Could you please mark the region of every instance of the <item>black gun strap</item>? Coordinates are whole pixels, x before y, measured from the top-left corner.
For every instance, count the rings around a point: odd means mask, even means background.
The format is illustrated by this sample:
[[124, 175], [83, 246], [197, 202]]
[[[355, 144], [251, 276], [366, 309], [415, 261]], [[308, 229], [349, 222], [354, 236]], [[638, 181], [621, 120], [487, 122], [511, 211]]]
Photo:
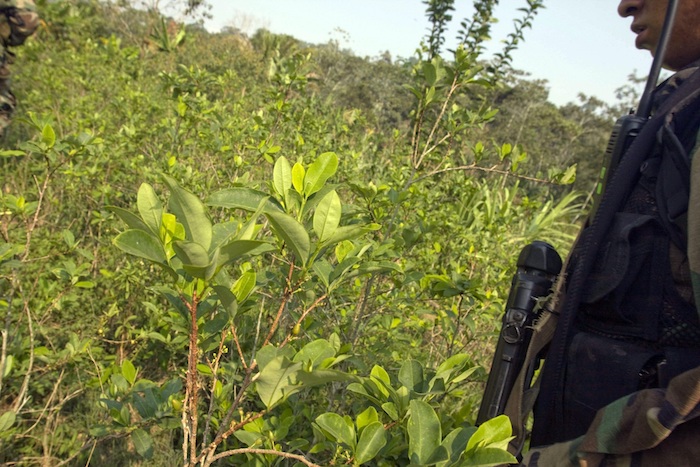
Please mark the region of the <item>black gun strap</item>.
[[[556, 332], [552, 340], [542, 377], [542, 400], [554, 401], [554, 405], [537, 413], [550, 419], [536, 422], [544, 431], [548, 427], [563, 427], [564, 370], [567, 353], [566, 349], [571, 336], [575, 316], [580, 304], [586, 279], [591, 270], [602, 242], [616, 214], [621, 208], [638, 177], [641, 165], [655, 145], [658, 131], [663, 125], [668, 113], [700, 86], [700, 69], [686, 79], [677, 90], [666, 99], [656, 113], [644, 126], [622, 159], [601, 200], [599, 207], [589, 226], [580, 234], [577, 263], [568, 280], [567, 292], [563, 304]], [[539, 442], [536, 428], [533, 434], [533, 443], [548, 444]]]

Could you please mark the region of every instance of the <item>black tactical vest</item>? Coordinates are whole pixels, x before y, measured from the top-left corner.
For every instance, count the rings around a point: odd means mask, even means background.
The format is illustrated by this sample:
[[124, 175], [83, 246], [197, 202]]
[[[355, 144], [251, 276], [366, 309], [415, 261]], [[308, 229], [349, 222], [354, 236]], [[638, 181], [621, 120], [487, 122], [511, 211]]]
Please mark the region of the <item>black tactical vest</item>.
[[[700, 124], [700, 98], [696, 97], [692, 103], [670, 112], [658, 135], [657, 143], [639, 169], [638, 179], [614, 218], [597, 250], [593, 267], [586, 277], [580, 292], [580, 304], [568, 332], [565, 355], [561, 357], [561, 380], [547, 386], [545, 378], [535, 414], [531, 446], [539, 446], [572, 439], [585, 433], [599, 409], [619, 398], [641, 389], [666, 386], [672, 377], [700, 365], [700, 322], [694, 301], [686, 252], [687, 238], [686, 221], [688, 206], [690, 162], [689, 155], [696, 143]], [[569, 261], [569, 273], [577, 267], [579, 253], [575, 249]], [[553, 406], [548, 399], [558, 398], [560, 403]]]

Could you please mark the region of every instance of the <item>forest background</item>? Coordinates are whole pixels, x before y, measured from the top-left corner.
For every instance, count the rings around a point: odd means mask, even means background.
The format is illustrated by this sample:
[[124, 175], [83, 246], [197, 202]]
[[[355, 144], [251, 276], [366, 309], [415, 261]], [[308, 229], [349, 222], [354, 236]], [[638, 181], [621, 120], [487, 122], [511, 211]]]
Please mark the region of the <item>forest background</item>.
[[[511, 433], [507, 419], [499, 417], [477, 428], [473, 426], [519, 249], [535, 239], [547, 240], [564, 256], [586, 212], [611, 124], [635, 102], [634, 82], [622, 88], [616, 106], [581, 95], [581, 102], [558, 107], [548, 102], [546, 85], [510, 67], [510, 57], [544, 3], [526, 0], [500, 53], [484, 56], [496, 0], [475, 0], [472, 18], [452, 19], [452, 0], [424, 1], [431, 28], [411, 59], [360, 58], [332, 43], [313, 45], [262, 30], [249, 37], [232, 28], [213, 34], [202, 28], [203, 3], [174, 2], [189, 20], [181, 22], [127, 1], [38, 0], [42, 27], [16, 54], [12, 85], [21, 105], [2, 145], [0, 211], [0, 306], [2, 346], [0, 356], [0, 461], [5, 465], [473, 465], [496, 465], [513, 460], [504, 449]], [[457, 50], [443, 50], [445, 25], [461, 20]]]

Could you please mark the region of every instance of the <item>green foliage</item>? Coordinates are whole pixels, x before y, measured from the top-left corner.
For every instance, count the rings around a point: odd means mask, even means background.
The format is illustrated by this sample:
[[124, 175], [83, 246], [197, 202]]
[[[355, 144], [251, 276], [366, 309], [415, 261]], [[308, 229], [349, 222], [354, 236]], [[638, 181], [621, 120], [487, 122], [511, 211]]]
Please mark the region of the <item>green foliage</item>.
[[[368, 377], [348, 386], [348, 390], [358, 395], [363, 400], [371, 404], [354, 418], [333, 413], [322, 414], [315, 419], [315, 426], [332, 445], [320, 444], [319, 448], [335, 450], [336, 460], [359, 465], [378, 456], [391, 465], [433, 465], [446, 466], [469, 465], [496, 465], [515, 462], [514, 458], [504, 450], [511, 439], [510, 421], [504, 416], [498, 417], [483, 424], [478, 429], [449, 416], [438, 402], [442, 401], [476, 370], [470, 363], [466, 355], [460, 354], [448, 359], [433, 372], [414, 360], [405, 361], [398, 372], [398, 381], [394, 382], [387, 372], [380, 366], [375, 366]], [[443, 438], [443, 430], [449, 431]]]
[[[59, 1], [38, 3], [44, 21], [36, 36], [19, 49], [13, 69], [13, 89], [22, 104], [0, 150], [3, 178], [0, 196], [0, 281], [0, 463], [163, 465], [231, 463], [245, 466], [347, 463], [357, 465], [492, 465], [513, 460], [503, 451], [510, 436], [506, 420], [495, 419], [476, 429], [472, 424], [516, 256], [522, 245], [537, 238], [551, 241], [564, 253], [582, 210], [579, 194], [563, 184], [573, 181], [585, 191], [591, 151], [598, 149], [607, 113], [595, 102], [559, 109], [546, 102], [546, 89], [503, 67], [540, 5], [530, 1], [501, 55], [489, 60], [482, 56], [495, 2], [476, 2], [473, 20], [465, 23], [460, 47], [448, 54], [440, 50], [450, 21], [451, 2], [426, 2], [433, 31], [415, 58], [359, 58], [333, 44], [314, 46], [261, 30], [251, 39], [234, 32], [213, 34], [122, 2]], [[197, 7], [201, 2], [174, 2], [177, 8]]]

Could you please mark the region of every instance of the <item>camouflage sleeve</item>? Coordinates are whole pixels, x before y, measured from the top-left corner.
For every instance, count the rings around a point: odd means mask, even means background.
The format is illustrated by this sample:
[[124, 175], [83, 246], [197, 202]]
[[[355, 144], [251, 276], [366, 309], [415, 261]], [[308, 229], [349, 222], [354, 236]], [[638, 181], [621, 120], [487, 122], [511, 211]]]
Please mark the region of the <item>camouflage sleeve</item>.
[[593, 423], [585, 435], [572, 441], [532, 450], [525, 456], [521, 465], [529, 467], [570, 466], [592, 467], [605, 465], [651, 467], [663, 465], [697, 465], [700, 454], [700, 368], [696, 368], [674, 378], [666, 390], [658, 389], [644, 390], [618, 400], [599, 411]]
[[32, 0], [0, 0], [0, 9], [3, 17], [0, 23], [0, 38], [4, 47], [22, 45], [35, 31], [39, 25], [39, 17], [36, 11], [36, 6]]
[[697, 142], [691, 156], [691, 185], [688, 214], [688, 257], [691, 273], [691, 277], [694, 293], [696, 306], [700, 311], [700, 134], [699, 132]]

